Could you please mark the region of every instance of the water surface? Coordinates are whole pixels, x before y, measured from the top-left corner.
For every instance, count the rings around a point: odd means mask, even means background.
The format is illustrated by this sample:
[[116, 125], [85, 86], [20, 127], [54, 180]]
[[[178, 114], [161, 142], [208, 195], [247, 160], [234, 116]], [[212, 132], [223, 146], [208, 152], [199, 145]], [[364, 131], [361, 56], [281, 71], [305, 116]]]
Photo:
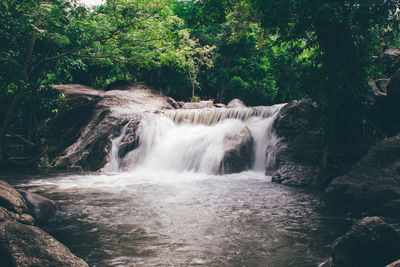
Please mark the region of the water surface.
[[56, 201], [58, 209], [55, 219], [42, 227], [68, 247], [74, 253], [88, 262], [90, 266], [316, 266], [330, 255], [329, 247], [333, 240], [345, 232], [351, 223], [349, 219], [334, 216], [323, 209], [317, 197], [300, 191], [271, 183], [270, 178], [259, 172], [244, 172], [236, 174], [219, 176], [187, 172], [148, 171], [139, 169], [130, 172], [107, 174], [53, 174], [29, 176], [29, 181], [20, 176], [14, 181], [10, 175], [9, 181], [19, 187], [35, 191]]

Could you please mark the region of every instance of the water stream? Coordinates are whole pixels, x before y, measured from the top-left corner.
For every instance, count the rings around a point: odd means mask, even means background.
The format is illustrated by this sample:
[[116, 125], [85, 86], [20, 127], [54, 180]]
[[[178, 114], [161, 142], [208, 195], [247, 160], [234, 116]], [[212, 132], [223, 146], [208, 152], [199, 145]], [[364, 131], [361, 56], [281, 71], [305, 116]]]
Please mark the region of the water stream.
[[[268, 109], [228, 111], [205, 115], [195, 111], [144, 116], [137, 135], [139, 147], [122, 158], [118, 158], [118, 147], [127, 128], [121, 129], [121, 135], [113, 141], [110, 164], [104, 173], [72, 174], [50, 174], [24, 177], [20, 175], [16, 181], [9, 175], [9, 180], [17, 186], [37, 192], [55, 200], [59, 209], [54, 220], [43, 227], [92, 266], [316, 266], [329, 256], [329, 244], [350, 225], [350, 220], [342, 217], [337, 217], [321, 209], [318, 198], [299, 190], [285, 187], [272, 183], [270, 177], [264, 174], [266, 168], [272, 168], [276, 151], [279, 141], [273, 133], [272, 124], [280, 106]], [[253, 139], [254, 162], [249, 170], [234, 174], [216, 175], [226, 150], [226, 137], [242, 133], [244, 128], [250, 132]]]

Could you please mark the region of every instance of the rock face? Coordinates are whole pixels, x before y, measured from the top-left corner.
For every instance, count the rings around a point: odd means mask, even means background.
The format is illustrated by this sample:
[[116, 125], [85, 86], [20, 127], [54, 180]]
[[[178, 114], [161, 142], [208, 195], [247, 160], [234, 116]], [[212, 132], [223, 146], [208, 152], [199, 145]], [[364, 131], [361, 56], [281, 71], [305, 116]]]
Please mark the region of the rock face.
[[40, 222], [55, 214], [55, 207], [54, 202], [36, 194], [26, 191], [20, 190], [21, 194], [8, 184], [0, 180], [0, 266], [88, 266], [83, 260], [75, 256], [64, 246], [48, 234], [33, 225], [35, 221], [31, 215], [32, 213], [37, 221]]
[[23, 198], [13, 187], [6, 183], [0, 180], [0, 207], [1, 205], [0, 214], [0, 219], [5, 220], [11, 219], [10, 218], [19, 222], [32, 225], [34, 221], [33, 217], [29, 213], [28, 208]]
[[309, 100], [305, 99], [300, 101], [293, 101], [282, 108], [278, 114], [273, 126], [276, 135], [280, 138], [283, 145], [278, 151], [276, 157], [276, 170], [272, 176], [272, 181], [288, 185], [306, 187], [320, 187], [324, 181], [319, 181], [320, 168], [324, 147], [322, 132], [320, 132], [322, 117], [316, 106]]
[[121, 159], [122, 158], [131, 151], [137, 148], [138, 146], [138, 141], [136, 137], [137, 130], [138, 130], [141, 118], [141, 116], [138, 116], [138, 117], [131, 120], [128, 124], [126, 128], [125, 133], [118, 148], [118, 155]]
[[385, 140], [373, 148], [345, 175], [335, 178], [325, 191], [322, 197], [328, 204], [340, 205], [358, 209], [399, 216], [400, 207], [400, 134], [391, 138]]
[[36, 227], [32, 226], [24, 225], [14, 221], [6, 221], [1, 223], [0, 224], [0, 265], [3, 266], [89, 266], [82, 260], [74, 255], [64, 246], [48, 234]]
[[243, 127], [238, 133], [233, 133], [225, 137], [224, 142], [224, 146], [226, 150], [220, 169], [220, 173], [235, 173], [240, 172], [246, 170], [250, 168], [253, 161], [252, 155], [253, 139], [250, 131], [247, 127]]
[[245, 108], [246, 106], [241, 100], [237, 99], [234, 99], [232, 100], [228, 103], [226, 107], [229, 108]]
[[21, 194], [25, 201], [29, 209], [30, 214], [32, 214], [34, 218], [37, 223], [42, 223], [48, 220], [55, 215], [56, 211], [56, 207], [54, 201], [48, 199], [37, 194], [27, 191], [23, 190], [19, 190], [20, 195]]
[[[125, 90], [111, 90], [106, 92], [79, 85], [69, 85], [55, 86], [55, 88], [63, 92], [67, 99], [72, 99], [83, 96], [95, 97], [96, 101], [91, 105], [89, 110], [82, 116], [87, 117], [83, 126], [76, 133], [77, 128], [75, 128], [75, 134], [65, 149], [53, 160], [53, 165], [58, 168], [69, 168], [88, 171], [96, 171], [100, 169], [107, 163], [111, 148], [112, 139], [118, 136], [123, 126], [130, 122], [134, 124], [139, 122], [131, 122], [140, 119], [143, 112], [156, 112], [166, 108], [173, 109], [167, 98], [155, 93], [144, 85], [138, 84], [122, 88]], [[130, 145], [126, 145], [121, 153], [126, 153], [131, 149]], [[58, 124], [61, 132], [63, 129], [62, 124]]]
[[348, 232], [344, 235], [335, 240], [332, 246], [332, 258], [329, 265], [324, 266], [341, 267], [357, 267], [355, 266], [369, 267], [384, 266], [391, 263], [400, 257], [400, 234], [391, 226], [378, 217], [367, 217], [354, 223]]

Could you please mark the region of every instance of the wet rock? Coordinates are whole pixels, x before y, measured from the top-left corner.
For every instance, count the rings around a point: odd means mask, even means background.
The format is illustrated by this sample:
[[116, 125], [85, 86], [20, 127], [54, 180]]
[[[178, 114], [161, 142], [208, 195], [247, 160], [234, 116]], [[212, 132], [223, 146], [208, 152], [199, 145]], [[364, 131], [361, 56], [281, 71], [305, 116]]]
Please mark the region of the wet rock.
[[400, 258], [400, 234], [391, 226], [378, 217], [367, 217], [354, 223], [348, 232], [344, 235], [335, 240], [332, 246], [332, 258], [330, 267], [351, 267], [358, 266], [369, 267], [384, 266]]
[[11, 218], [9, 214], [8, 214], [6, 209], [2, 207], [0, 207], [0, 222], [6, 221], [9, 220], [13, 220], [13, 218]]
[[[369, 82], [372, 88], [372, 92], [373, 94], [376, 98], [385, 97], [387, 96], [387, 85], [389, 82], [389, 80], [385, 79], [383, 79], [379, 80], [379, 82], [372, 79], [370, 79]], [[385, 81], [387, 82], [384, 82]]]
[[329, 204], [337, 206], [343, 206], [376, 213], [397, 216], [399, 215], [400, 203], [400, 135], [382, 141], [382, 142], [374, 147], [345, 175], [335, 178], [327, 188], [322, 196], [323, 200]]
[[314, 103], [308, 99], [304, 99], [300, 101], [293, 101], [282, 108], [278, 114], [273, 126], [273, 129], [280, 140], [281, 144], [276, 155], [276, 170], [272, 175], [272, 181], [287, 185], [315, 188], [322, 187], [325, 181], [320, 179], [320, 168], [324, 147], [323, 135], [321, 131], [322, 115]]
[[220, 173], [236, 173], [247, 170], [251, 167], [253, 161], [252, 154], [253, 139], [250, 130], [246, 127], [244, 127], [237, 132], [233, 132], [225, 137], [224, 142], [225, 152], [223, 160], [221, 164]]
[[226, 105], [221, 103], [217, 103], [213, 105], [215, 106], [213, 107], [220, 108], [226, 108]]
[[115, 90], [129, 90], [130, 88], [131, 87], [135, 85], [134, 81], [124, 80], [117, 80], [107, 85], [105, 89], [106, 91]]
[[179, 101], [177, 102], [180, 108], [182, 108], [185, 103], [184, 101]]
[[386, 266], [387, 267], [400, 267], [400, 260], [398, 260]]
[[272, 176], [272, 180], [277, 183], [290, 186], [295, 186], [307, 188], [312, 187], [319, 187], [320, 171], [318, 167], [311, 165], [292, 162], [285, 162], [279, 164], [279, 168], [274, 172]]
[[42, 223], [48, 220], [54, 216], [56, 212], [56, 207], [55, 202], [44, 197], [34, 193], [27, 191], [23, 190], [19, 190], [19, 192], [24, 199], [28, 207], [30, 212], [33, 216], [36, 222], [41, 223]]
[[389, 83], [390, 79], [379, 79], [375, 81], [375, 83], [380, 93], [384, 95], [387, 95], [387, 87]]
[[388, 49], [381, 55], [380, 60], [384, 65], [387, 72], [388, 71], [389, 73], [393, 73], [396, 69], [400, 67], [400, 50], [394, 49]]
[[0, 205], [2, 208], [0, 213], [1, 213], [0, 217], [4, 220], [9, 217], [22, 223], [33, 225], [34, 223], [34, 219], [30, 214], [27, 206], [22, 196], [11, 186], [5, 182], [0, 181]]
[[67, 248], [52, 237], [37, 227], [25, 225], [12, 221], [7, 221], [0, 223], [0, 262], [1, 266], [89, 266], [84, 261], [71, 253]]
[[122, 158], [131, 151], [137, 148], [139, 144], [138, 145], [138, 140], [136, 134], [139, 127], [140, 121], [142, 117], [141, 116], [137, 116], [137, 117], [131, 120], [128, 124], [126, 130], [123, 137], [122, 136], [121, 142], [118, 149], [118, 154], [119, 158]]
[[235, 99], [231, 100], [227, 105], [227, 108], [246, 108], [246, 105], [239, 99]]
[[180, 106], [173, 98], [169, 97], [168, 96], [167, 101], [174, 109], [180, 109]]

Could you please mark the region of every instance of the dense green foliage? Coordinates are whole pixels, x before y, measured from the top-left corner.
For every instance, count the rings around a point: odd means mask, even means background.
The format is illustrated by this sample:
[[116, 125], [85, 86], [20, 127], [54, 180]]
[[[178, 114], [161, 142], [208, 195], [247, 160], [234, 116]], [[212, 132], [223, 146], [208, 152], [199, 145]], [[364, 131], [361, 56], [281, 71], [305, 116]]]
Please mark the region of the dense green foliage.
[[376, 70], [372, 64], [373, 56], [381, 53], [383, 48], [396, 42], [398, 33], [398, 21], [397, 14], [400, 2], [395, 0], [382, 1], [350, 0], [311, 1], [307, 0], [292, 1], [284, 0], [251, 0], [255, 8], [261, 11], [261, 21], [264, 27], [287, 41], [300, 38], [316, 47], [314, 62], [317, 67], [312, 70], [307, 80], [310, 90], [309, 94], [319, 103], [326, 116], [326, 121], [324, 129], [326, 133], [328, 155], [344, 155], [342, 159], [335, 159], [341, 164], [346, 162], [351, 155], [355, 157], [372, 142], [371, 137], [368, 133], [374, 130], [368, 119], [368, 108], [372, 104], [371, 89], [368, 83], [368, 78], [375, 75]]
[[360, 147], [356, 139], [369, 143], [364, 132], [372, 131], [368, 116], [369, 106], [373, 104], [368, 77], [378, 78], [390, 75], [389, 71], [371, 60], [386, 48], [398, 46], [398, 15], [399, 1], [345, 0], [338, 1], [280, 0], [212, 0], [190, 1], [168, 0], [107, 0], [103, 5], [92, 8], [83, 7], [74, 1], [60, 0], [41, 1], [31, 0], [18, 1], [2, 0], [0, 4], [0, 74], [1, 156], [5, 151], [5, 134], [12, 131], [22, 131], [27, 140], [39, 143], [43, 136], [38, 135], [39, 122], [50, 116], [56, 116], [62, 102], [63, 95], [51, 88], [50, 84], [69, 83], [81, 83], [104, 89], [115, 81], [130, 80], [149, 83], [162, 92], [180, 100], [209, 99], [225, 103], [234, 98], [241, 98], [247, 105], [265, 105], [293, 100], [308, 96], [317, 102], [326, 116], [326, 123], [323, 129], [326, 133], [327, 149], [332, 154], [351, 154]]

